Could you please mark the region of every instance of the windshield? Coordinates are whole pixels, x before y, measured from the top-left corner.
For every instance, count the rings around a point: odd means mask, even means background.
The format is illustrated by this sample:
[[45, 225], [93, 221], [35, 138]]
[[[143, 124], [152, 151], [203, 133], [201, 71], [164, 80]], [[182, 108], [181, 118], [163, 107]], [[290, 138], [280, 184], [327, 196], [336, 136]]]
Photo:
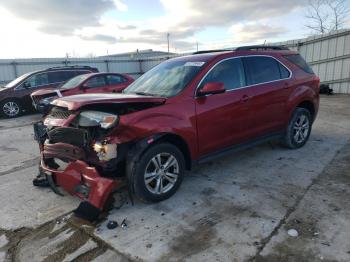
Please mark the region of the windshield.
[[29, 76], [32, 73], [27, 73], [17, 78], [6, 85], [5, 87], [13, 87], [15, 86]]
[[171, 97], [176, 95], [182, 91], [187, 85], [197, 74], [201, 69], [205, 62], [174, 61], [170, 60], [162, 63], [146, 73], [135, 81], [134, 83], [124, 90], [124, 93], [134, 93], [139, 94], [166, 97]]
[[65, 89], [69, 89], [74, 88], [79, 85], [85, 80], [89, 77], [89, 74], [82, 74], [84, 75], [80, 75], [73, 78], [68, 81], [59, 88]]

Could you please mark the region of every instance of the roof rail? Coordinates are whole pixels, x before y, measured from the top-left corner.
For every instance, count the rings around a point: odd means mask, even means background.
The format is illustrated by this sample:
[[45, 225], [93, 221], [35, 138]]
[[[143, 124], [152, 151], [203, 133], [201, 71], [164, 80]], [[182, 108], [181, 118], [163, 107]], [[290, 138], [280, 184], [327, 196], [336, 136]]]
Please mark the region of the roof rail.
[[251, 46], [246, 46], [238, 47], [234, 50], [237, 51], [248, 51], [269, 50], [290, 50], [287, 47], [283, 46], [278, 46], [260, 45], [255, 45]]
[[58, 69], [73, 68], [85, 68], [90, 69], [94, 67], [88, 66], [84, 66], [74, 65], [70, 65], [68, 66], [59, 66], [47, 68], [46, 70]]
[[217, 49], [215, 50], [204, 50], [195, 52], [192, 54], [202, 54], [209, 53], [218, 52], [233, 51], [229, 49]]

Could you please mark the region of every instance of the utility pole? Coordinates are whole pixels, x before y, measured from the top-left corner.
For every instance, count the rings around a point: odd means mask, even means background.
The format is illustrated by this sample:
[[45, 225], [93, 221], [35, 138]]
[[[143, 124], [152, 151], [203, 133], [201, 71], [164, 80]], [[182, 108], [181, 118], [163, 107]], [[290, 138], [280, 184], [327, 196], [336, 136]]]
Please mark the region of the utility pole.
[[198, 40], [196, 43], [196, 49], [198, 53]]
[[167, 33], [167, 43], [168, 55], [170, 53], [169, 50], [169, 43], [170, 33]]

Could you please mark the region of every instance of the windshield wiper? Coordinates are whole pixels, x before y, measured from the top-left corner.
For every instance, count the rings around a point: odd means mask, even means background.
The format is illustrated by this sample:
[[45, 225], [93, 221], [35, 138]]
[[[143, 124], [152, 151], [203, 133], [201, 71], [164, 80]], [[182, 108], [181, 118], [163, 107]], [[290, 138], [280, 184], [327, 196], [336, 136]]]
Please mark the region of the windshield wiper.
[[138, 95], [151, 96], [160, 96], [158, 95], [145, 92], [136, 92], [134, 93]]

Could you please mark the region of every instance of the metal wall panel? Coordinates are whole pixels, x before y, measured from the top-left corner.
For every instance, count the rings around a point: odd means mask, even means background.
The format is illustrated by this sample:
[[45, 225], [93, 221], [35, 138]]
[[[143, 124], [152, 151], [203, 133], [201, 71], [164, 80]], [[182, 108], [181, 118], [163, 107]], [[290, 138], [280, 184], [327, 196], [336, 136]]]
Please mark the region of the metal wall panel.
[[322, 83], [328, 84], [333, 88], [335, 92], [350, 93], [350, 30], [340, 30], [329, 34], [314, 36], [308, 38], [296, 40], [293, 42], [289, 41], [276, 43], [275, 44], [287, 46], [294, 51], [296, 47], [299, 52], [312, 67], [314, 71], [320, 78]]

